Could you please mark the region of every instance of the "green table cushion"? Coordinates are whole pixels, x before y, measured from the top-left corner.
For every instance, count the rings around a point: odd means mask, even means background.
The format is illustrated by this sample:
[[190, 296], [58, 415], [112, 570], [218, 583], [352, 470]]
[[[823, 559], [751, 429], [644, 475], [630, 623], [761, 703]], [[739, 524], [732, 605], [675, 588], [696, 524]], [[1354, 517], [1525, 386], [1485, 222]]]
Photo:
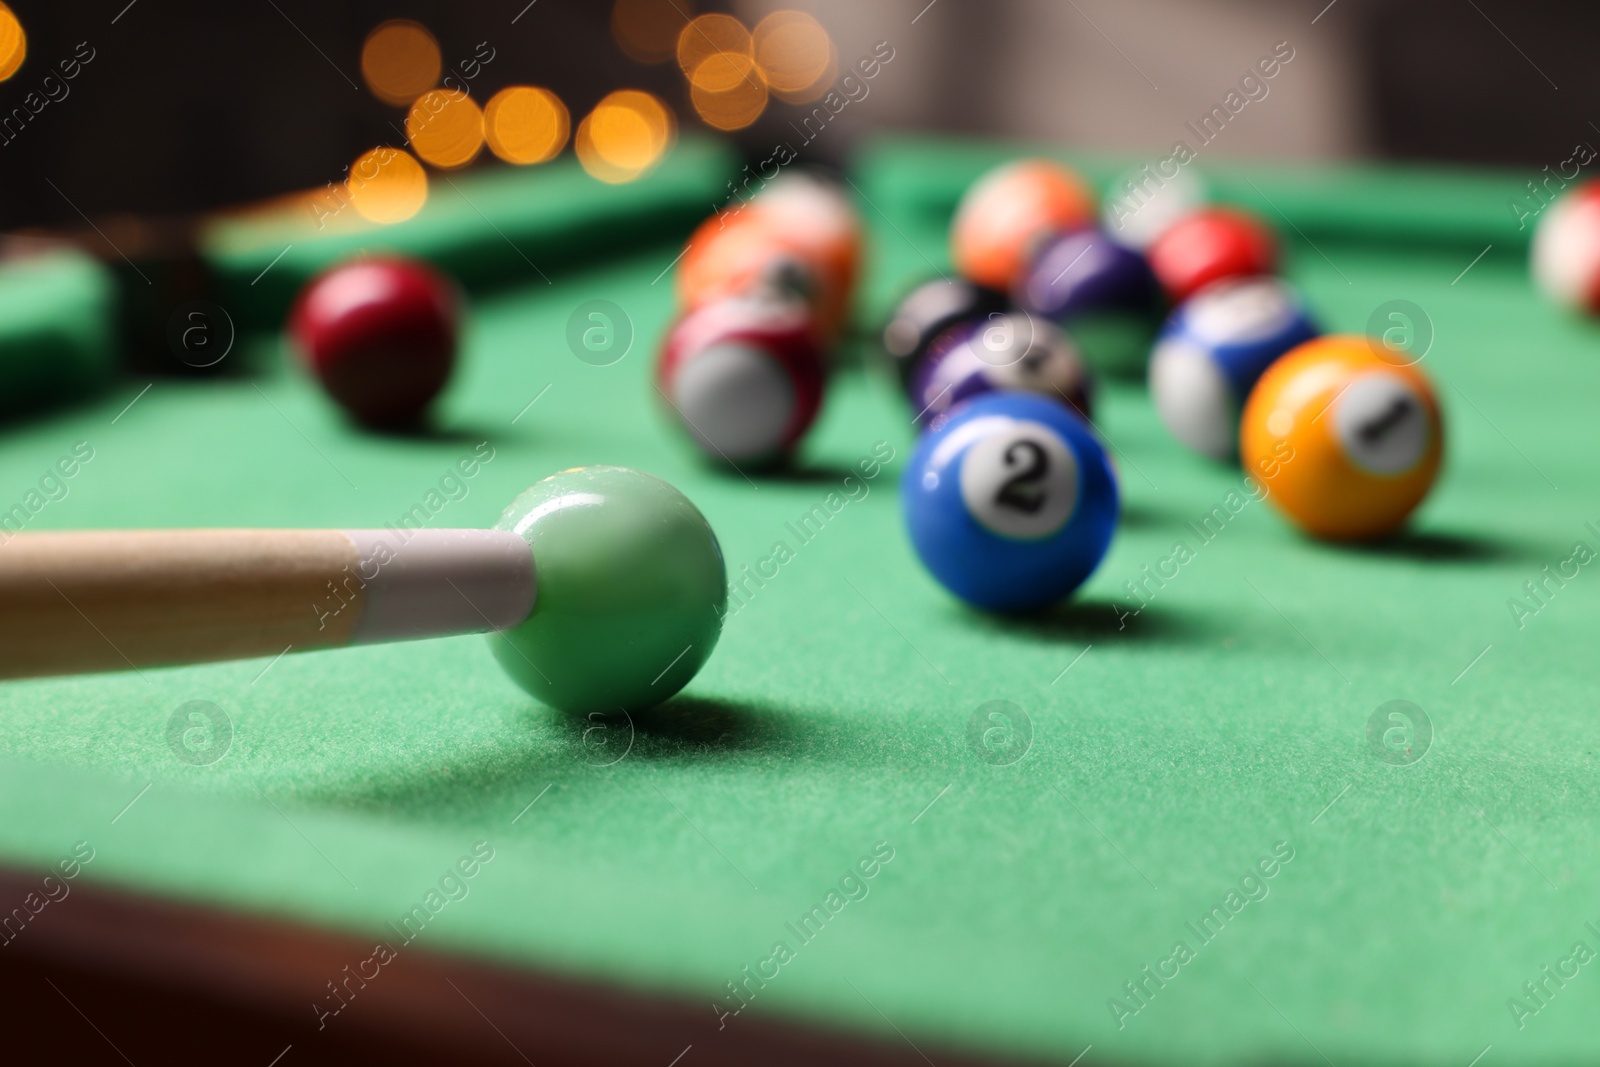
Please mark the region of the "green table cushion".
[[87, 254], [62, 248], [0, 262], [0, 414], [15, 415], [38, 411], [58, 402], [102, 389], [112, 381], [115, 364], [113, 329], [115, 290], [108, 270]]
[[411, 220], [386, 226], [365, 222], [331, 192], [312, 203], [300, 200], [219, 220], [202, 235], [202, 253], [216, 275], [218, 298], [248, 328], [276, 328], [301, 286], [313, 275], [353, 255], [388, 252], [430, 260], [472, 291], [549, 281], [583, 262], [606, 258], [618, 249], [679, 239], [726, 197], [725, 182], [737, 169], [732, 152], [721, 142], [694, 136], [684, 138], [651, 173], [632, 183], [611, 186], [588, 175], [571, 155], [534, 168], [489, 166], [459, 175], [431, 171], [428, 201]]
[[[1491, 242], [1510, 247], [1526, 247], [1534, 228], [1509, 206], [1516, 201], [1537, 218], [1537, 203], [1525, 184], [1544, 174], [1420, 165], [1313, 163], [1288, 166], [1211, 159], [1203, 148], [1185, 169], [1201, 174], [1214, 200], [1254, 209], [1291, 237], [1296, 227], [1303, 234], [1354, 237], [1371, 243], [1406, 245], [1425, 243], [1468, 246], [1476, 250]], [[1026, 154], [1059, 159], [1072, 165], [1103, 195], [1145, 164], [1153, 168], [1171, 152], [1153, 152], [1147, 157], [1111, 156], [1030, 145], [972, 141], [922, 135], [895, 135], [872, 142], [858, 160], [863, 191], [875, 201], [897, 204], [935, 222], [950, 215], [964, 190], [988, 168]]]

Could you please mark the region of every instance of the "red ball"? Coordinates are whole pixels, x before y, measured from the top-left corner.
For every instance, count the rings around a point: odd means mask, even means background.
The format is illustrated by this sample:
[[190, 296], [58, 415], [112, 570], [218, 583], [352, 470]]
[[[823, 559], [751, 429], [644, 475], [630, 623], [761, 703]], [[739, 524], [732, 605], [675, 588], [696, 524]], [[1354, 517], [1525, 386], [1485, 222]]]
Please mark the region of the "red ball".
[[657, 390], [683, 428], [709, 457], [736, 464], [778, 460], [791, 451], [815, 419], [821, 404], [826, 366], [823, 347], [813, 315], [800, 301], [749, 296], [725, 299], [691, 310], [675, 323], [664, 341], [657, 369]]
[[1600, 314], [1600, 179], [1591, 179], [1558, 199], [1539, 215], [1531, 245], [1531, 262], [1534, 281], [1545, 294], [1560, 303], [1588, 314]]
[[372, 426], [393, 427], [417, 421], [448, 381], [455, 361], [459, 314], [457, 289], [448, 279], [419, 262], [388, 258], [362, 260], [338, 265], [310, 281], [300, 295], [290, 317], [290, 334], [303, 360], [331, 396], [358, 421]]
[[1268, 274], [1275, 272], [1278, 256], [1276, 240], [1272, 232], [1258, 219], [1241, 211], [1224, 208], [1207, 208], [1190, 215], [1171, 226], [1149, 246], [1147, 254], [1151, 267], [1171, 300], [1180, 302], [1210, 283], [1227, 278]]

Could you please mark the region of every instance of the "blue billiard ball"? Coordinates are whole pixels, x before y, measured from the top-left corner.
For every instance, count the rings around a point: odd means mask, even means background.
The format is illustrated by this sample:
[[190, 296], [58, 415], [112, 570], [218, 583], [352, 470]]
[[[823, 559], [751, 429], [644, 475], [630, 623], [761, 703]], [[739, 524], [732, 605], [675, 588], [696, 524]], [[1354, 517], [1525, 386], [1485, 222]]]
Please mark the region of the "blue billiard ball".
[[1158, 282], [1144, 256], [1096, 228], [1083, 228], [1058, 235], [1041, 249], [1022, 276], [1014, 294], [1019, 305], [1062, 326], [1076, 340], [1091, 368], [1108, 374], [1141, 375], [1164, 314], [1164, 299]]
[[1270, 364], [1282, 354], [1320, 333], [1299, 295], [1287, 284], [1277, 278], [1261, 276], [1218, 281], [1200, 290], [1175, 310], [1159, 338], [1150, 364], [1149, 381], [1153, 402], [1164, 424], [1187, 448], [1222, 461], [1237, 456], [1240, 414], [1251, 389]]
[[919, 426], [925, 427], [957, 403], [986, 392], [1017, 390], [1042, 394], [1064, 403], [1086, 419], [1090, 417], [1092, 380], [1073, 340], [1046, 321], [1018, 310], [971, 322], [947, 330], [928, 351], [914, 372], [908, 390]]
[[1118, 489], [1105, 452], [1085, 422], [1060, 403], [1032, 393], [994, 391], [964, 402], [940, 417], [920, 441], [902, 477], [903, 513], [916, 554], [937, 580], [958, 597], [979, 607], [997, 611], [1024, 611], [1054, 604], [1076, 589], [1099, 564], [1109, 545], [1118, 517]]

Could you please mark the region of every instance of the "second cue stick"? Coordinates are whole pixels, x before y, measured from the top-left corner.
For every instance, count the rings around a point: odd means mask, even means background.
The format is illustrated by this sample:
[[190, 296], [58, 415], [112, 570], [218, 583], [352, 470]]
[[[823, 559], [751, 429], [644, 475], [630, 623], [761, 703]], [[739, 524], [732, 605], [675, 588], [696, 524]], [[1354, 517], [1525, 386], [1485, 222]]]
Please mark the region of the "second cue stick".
[[282, 652], [506, 629], [528, 618], [536, 598], [535, 568], [530, 546], [515, 532], [471, 529], [410, 531], [403, 543], [393, 530], [216, 529], [19, 534], [0, 545], [0, 679], [128, 669], [277, 655]]

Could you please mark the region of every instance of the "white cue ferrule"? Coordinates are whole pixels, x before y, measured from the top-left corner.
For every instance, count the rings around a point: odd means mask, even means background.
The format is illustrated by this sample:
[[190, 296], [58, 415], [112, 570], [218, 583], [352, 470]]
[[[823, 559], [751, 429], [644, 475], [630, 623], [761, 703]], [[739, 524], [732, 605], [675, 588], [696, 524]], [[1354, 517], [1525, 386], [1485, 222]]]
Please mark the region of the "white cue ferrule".
[[340, 530], [356, 549], [357, 561], [340, 580], [340, 594], [359, 593], [360, 613], [350, 637], [350, 643], [374, 643], [505, 629], [524, 621], [532, 612], [536, 598], [536, 570], [529, 544], [518, 534], [502, 530], [452, 529], [391, 530]]

